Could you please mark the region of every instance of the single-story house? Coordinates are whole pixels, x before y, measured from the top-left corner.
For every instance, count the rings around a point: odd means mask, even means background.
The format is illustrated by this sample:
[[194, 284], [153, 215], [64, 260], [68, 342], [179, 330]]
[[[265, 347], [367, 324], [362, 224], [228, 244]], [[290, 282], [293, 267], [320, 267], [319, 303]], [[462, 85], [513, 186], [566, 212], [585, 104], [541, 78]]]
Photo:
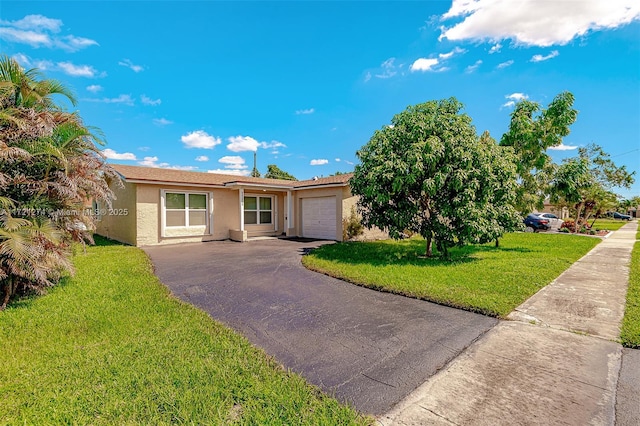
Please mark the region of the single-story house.
[[342, 241], [342, 219], [348, 217], [357, 198], [351, 194], [348, 182], [352, 174], [345, 174], [302, 181], [293, 181], [123, 165], [112, 165], [121, 176], [125, 186], [113, 188], [116, 196], [109, 210], [97, 205], [98, 218], [96, 233], [132, 245], [141, 246], [230, 239], [243, 242], [252, 237], [281, 235]]

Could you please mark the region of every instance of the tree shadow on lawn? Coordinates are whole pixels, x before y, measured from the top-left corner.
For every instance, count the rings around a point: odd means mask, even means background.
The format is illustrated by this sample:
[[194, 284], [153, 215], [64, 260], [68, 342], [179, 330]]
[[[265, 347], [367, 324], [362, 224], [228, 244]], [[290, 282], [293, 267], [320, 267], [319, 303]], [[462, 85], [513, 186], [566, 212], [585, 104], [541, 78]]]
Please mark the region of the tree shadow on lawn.
[[453, 266], [466, 263], [478, 262], [483, 260], [478, 254], [483, 253], [490, 253], [513, 252], [524, 253], [533, 252], [527, 247], [495, 247], [492, 243], [484, 245], [469, 245], [449, 248], [449, 259], [439, 258], [439, 253], [435, 252], [432, 258], [425, 258], [425, 240], [412, 238], [408, 240], [397, 241], [391, 240], [360, 242], [346, 242], [327, 245], [312, 249], [303, 249], [303, 254], [311, 254], [319, 259], [340, 263], [357, 265], [364, 264], [375, 266], [387, 265], [391, 264], [401, 266], [407, 265], [424, 267], [447, 266]]

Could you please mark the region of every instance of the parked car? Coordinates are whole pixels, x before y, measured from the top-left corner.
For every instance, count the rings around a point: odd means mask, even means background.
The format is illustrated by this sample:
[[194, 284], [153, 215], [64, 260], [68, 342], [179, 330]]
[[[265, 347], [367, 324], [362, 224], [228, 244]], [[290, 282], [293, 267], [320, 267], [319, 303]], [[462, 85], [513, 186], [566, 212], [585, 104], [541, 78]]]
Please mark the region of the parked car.
[[543, 218], [549, 220], [549, 225], [551, 229], [560, 229], [562, 225], [564, 222], [564, 220], [551, 213], [535, 213], [538, 217]]
[[523, 221], [525, 225], [525, 232], [538, 232], [542, 230], [546, 231], [546, 230], [550, 229], [549, 219], [543, 218], [537, 215], [532, 213], [532, 214], [527, 215]]
[[629, 220], [627, 221], [631, 220], [631, 216], [617, 212], [613, 212], [612, 216], [614, 219]]

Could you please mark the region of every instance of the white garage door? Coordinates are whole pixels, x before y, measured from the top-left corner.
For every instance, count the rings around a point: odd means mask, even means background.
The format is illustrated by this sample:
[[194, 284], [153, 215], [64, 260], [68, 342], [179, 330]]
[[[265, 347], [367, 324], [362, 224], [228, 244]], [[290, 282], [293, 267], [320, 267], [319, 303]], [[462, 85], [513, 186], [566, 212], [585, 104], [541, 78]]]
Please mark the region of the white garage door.
[[319, 197], [315, 198], [302, 198], [302, 229], [303, 237], [336, 240], [336, 197]]

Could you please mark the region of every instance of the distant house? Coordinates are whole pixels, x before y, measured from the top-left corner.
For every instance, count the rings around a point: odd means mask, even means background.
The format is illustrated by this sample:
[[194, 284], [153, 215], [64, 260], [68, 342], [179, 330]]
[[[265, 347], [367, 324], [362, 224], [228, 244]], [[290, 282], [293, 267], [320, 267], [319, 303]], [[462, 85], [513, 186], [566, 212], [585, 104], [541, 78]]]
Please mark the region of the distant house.
[[348, 182], [352, 174], [347, 174], [302, 181], [292, 181], [133, 166], [113, 165], [124, 181], [124, 188], [114, 188], [117, 197], [109, 211], [98, 206], [98, 221], [96, 233], [131, 245], [140, 246], [229, 239], [240, 241], [245, 241], [253, 237], [282, 235], [342, 241], [342, 220], [349, 215], [351, 208], [356, 202], [356, 197], [352, 196]]

